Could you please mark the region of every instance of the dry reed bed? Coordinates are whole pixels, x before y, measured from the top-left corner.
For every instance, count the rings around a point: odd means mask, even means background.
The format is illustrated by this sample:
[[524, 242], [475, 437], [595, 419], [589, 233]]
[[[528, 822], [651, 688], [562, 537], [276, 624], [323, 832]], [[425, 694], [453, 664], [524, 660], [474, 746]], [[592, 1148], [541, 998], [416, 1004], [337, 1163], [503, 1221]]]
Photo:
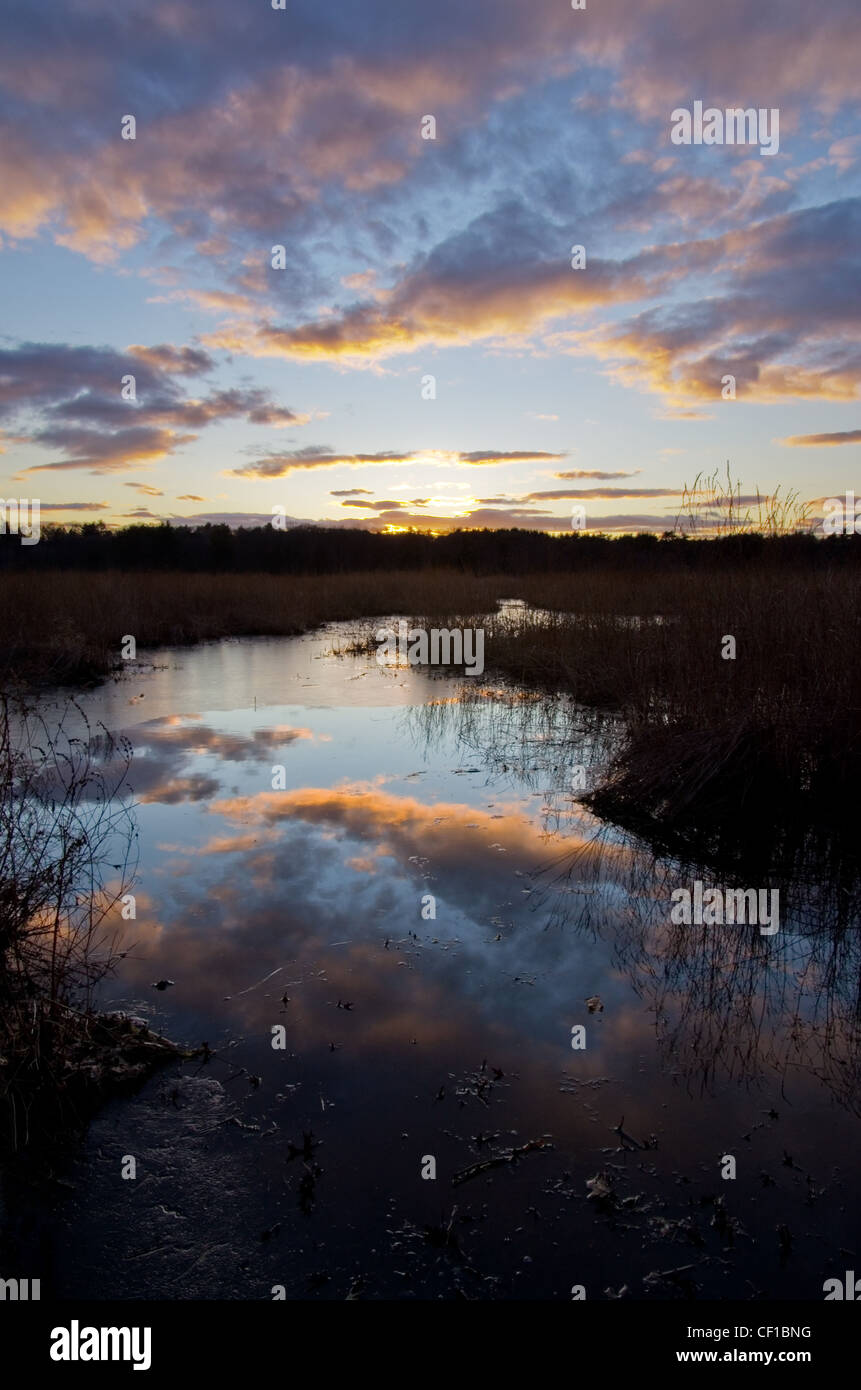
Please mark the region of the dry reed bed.
[[[122, 636], [133, 634], [139, 649], [234, 636], [300, 634], [328, 621], [343, 621], [399, 611], [456, 609], [463, 591], [463, 576], [456, 571], [365, 573], [313, 577], [237, 574], [50, 571], [33, 575], [11, 574], [0, 580], [0, 678], [1, 682], [68, 683], [103, 676], [119, 663]], [[494, 581], [474, 579], [469, 586], [469, 603], [493, 607]]]
[[[368, 619], [368, 645], [373, 645], [374, 618], [397, 613], [441, 626], [484, 626], [486, 633], [485, 661], [488, 669], [545, 690], [563, 689], [584, 703], [622, 713], [630, 736], [605, 788], [600, 809], [646, 829], [657, 823], [711, 825], [731, 817], [747, 828], [786, 801], [801, 820], [827, 821], [836, 814], [857, 770], [861, 659], [858, 642], [861, 580], [853, 572], [803, 571], [772, 565], [670, 575], [647, 571], [477, 576], [451, 570], [299, 576], [216, 574], [49, 572], [3, 579], [0, 612], [0, 677], [7, 686], [14, 679], [68, 683], [102, 676], [119, 663], [121, 637], [130, 632], [142, 648], [229, 636], [295, 634], [329, 621]], [[494, 611], [499, 599], [521, 598], [532, 608], [500, 617]], [[736, 639], [736, 660], [722, 659], [722, 642], [728, 634]]]

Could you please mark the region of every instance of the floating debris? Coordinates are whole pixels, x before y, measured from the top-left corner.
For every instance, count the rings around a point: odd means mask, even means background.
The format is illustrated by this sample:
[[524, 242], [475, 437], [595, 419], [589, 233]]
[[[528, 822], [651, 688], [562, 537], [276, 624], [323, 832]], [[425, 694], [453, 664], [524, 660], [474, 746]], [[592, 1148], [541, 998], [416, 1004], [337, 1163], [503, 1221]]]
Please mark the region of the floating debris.
[[313, 1131], [303, 1132], [303, 1143], [301, 1148], [296, 1146], [292, 1141], [287, 1141], [288, 1155], [286, 1162], [289, 1162], [298, 1157], [300, 1157], [307, 1161], [312, 1158], [315, 1149], [323, 1142], [314, 1138]]
[[501, 1153], [480, 1161], [454, 1174], [451, 1180], [454, 1186], [470, 1180], [484, 1172], [496, 1167], [515, 1164], [529, 1152], [553, 1149], [553, 1145], [546, 1137], [529, 1141], [523, 1145], [505, 1150]]
[[596, 1089], [611, 1082], [611, 1078], [601, 1077], [583, 1079], [573, 1076], [567, 1072], [563, 1072], [562, 1080], [559, 1087], [560, 1093], [575, 1094], [582, 1089]]
[[617, 1200], [613, 1189], [614, 1178], [605, 1169], [586, 1181], [586, 1185], [589, 1190], [588, 1201], [594, 1200], [599, 1204], [611, 1204]]
[[619, 1136], [622, 1142], [618, 1150], [627, 1152], [641, 1150], [658, 1149], [658, 1138], [653, 1134], [649, 1135], [646, 1141], [640, 1142], [624, 1130], [624, 1115], [612, 1131]]

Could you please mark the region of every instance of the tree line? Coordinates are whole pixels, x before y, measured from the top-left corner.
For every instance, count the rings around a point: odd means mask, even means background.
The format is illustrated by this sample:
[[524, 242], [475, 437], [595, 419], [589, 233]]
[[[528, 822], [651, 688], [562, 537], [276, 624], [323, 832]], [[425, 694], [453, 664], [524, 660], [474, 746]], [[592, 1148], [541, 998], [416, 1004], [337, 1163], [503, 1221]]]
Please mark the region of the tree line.
[[436, 536], [416, 530], [394, 533], [300, 525], [281, 531], [269, 525], [233, 529], [224, 523], [191, 527], [169, 523], [135, 524], [113, 530], [100, 521], [71, 525], [45, 524], [38, 544], [24, 547], [14, 533], [0, 534], [0, 570], [14, 571], [55, 569], [315, 574], [453, 568], [472, 574], [579, 572], [604, 569], [664, 571], [769, 565], [816, 569], [859, 565], [861, 540], [855, 535], [818, 538], [807, 532], [778, 535], [745, 532], [708, 539], [690, 538], [677, 533], [610, 536], [584, 532], [556, 535], [526, 529], [458, 530]]

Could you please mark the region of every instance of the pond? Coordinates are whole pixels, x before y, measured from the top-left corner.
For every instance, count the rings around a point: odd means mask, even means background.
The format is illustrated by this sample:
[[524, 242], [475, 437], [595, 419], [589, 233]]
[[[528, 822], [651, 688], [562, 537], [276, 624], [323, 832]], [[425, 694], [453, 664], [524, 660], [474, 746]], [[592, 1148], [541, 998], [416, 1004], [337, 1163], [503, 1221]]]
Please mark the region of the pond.
[[106, 1104], [48, 1194], [6, 1183], [6, 1247], [42, 1276], [42, 1298], [315, 1299], [571, 1299], [579, 1289], [589, 1298], [822, 1298], [823, 1281], [858, 1266], [857, 1087], [859, 968], [856, 937], [834, 936], [783, 886], [780, 930], [670, 924], [670, 892], [690, 879], [579, 804], [620, 731], [560, 699], [416, 668], [381, 668], [372, 655], [343, 654], [351, 632], [333, 627], [304, 638], [230, 641], [148, 654], [148, 664], [79, 698], [88, 720], [128, 737], [137, 844], [134, 920], [123, 922], [127, 955], [102, 990], [101, 1006], [146, 1018], [159, 1033], [210, 1052], [157, 1074], [136, 1095]]

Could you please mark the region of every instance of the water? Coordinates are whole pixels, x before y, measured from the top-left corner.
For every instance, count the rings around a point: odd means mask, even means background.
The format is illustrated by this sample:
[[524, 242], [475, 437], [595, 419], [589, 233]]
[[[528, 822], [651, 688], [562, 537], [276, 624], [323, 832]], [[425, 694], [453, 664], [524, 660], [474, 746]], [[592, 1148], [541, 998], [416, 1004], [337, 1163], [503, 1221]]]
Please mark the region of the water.
[[[272, 1299], [419, 1298], [568, 1299], [577, 1284], [593, 1299], [627, 1288], [629, 1297], [822, 1298], [822, 1281], [857, 1266], [857, 966], [853, 941], [823, 946], [791, 911], [774, 939], [747, 928], [667, 930], [669, 886], [685, 880], [579, 807], [571, 771], [579, 762], [593, 778], [615, 733], [564, 703], [439, 676], [331, 652], [350, 635], [334, 629], [302, 639], [227, 642], [155, 653], [151, 666], [81, 698], [87, 718], [129, 738], [137, 831], [136, 920], [124, 923], [129, 954], [103, 992], [103, 1006], [147, 1017], [158, 1032], [215, 1054], [172, 1067], [101, 1111], [51, 1195], [7, 1191], [7, 1232], [43, 1279], [43, 1297]], [[585, 1050], [571, 1048], [575, 1026], [585, 1025]], [[736, 1158], [736, 1179], [721, 1178], [726, 1155]]]

